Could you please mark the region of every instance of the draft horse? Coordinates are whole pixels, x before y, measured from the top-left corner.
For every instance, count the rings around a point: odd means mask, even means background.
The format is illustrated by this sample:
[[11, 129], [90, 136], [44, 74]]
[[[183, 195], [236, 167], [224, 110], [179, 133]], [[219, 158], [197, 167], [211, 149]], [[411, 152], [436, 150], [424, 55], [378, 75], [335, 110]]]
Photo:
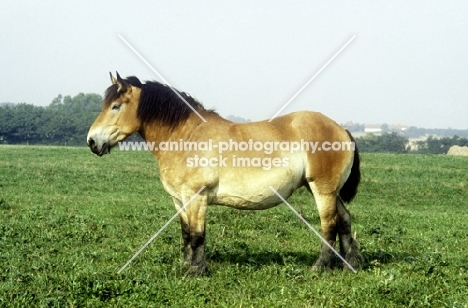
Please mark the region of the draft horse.
[[[180, 210], [201, 188], [205, 187], [186, 207], [179, 215], [184, 246], [184, 265], [188, 266], [187, 276], [204, 275], [208, 270], [205, 255], [205, 219], [208, 205], [222, 205], [244, 210], [255, 210], [268, 209], [283, 202], [270, 187], [273, 187], [285, 200], [297, 189], [304, 186], [313, 194], [320, 217], [322, 236], [333, 248], [338, 235], [340, 246], [340, 255], [355, 268], [359, 268], [362, 261], [355, 239], [351, 236], [351, 221], [349, 211], [343, 206], [355, 197], [360, 179], [359, 155], [356, 147], [331, 150], [324, 147], [312, 152], [310, 148], [297, 151], [285, 150], [285, 143], [313, 141], [319, 144], [353, 143], [354, 139], [349, 132], [332, 120], [318, 112], [303, 111], [291, 113], [271, 120], [247, 123], [234, 123], [223, 118], [213, 111], [205, 109], [203, 105], [186, 93], [178, 92], [169, 86], [156, 82], [141, 83], [135, 76], [122, 79], [117, 72], [116, 78], [111, 75], [112, 85], [106, 90], [102, 111], [90, 128], [87, 137], [87, 143], [92, 152], [100, 156], [110, 152], [111, 148], [137, 131], [144, 140], [159, 145], [191, 143], [192, 148], [184, 150], [160, 150], [156, 148], [152, 151], [159, 164], [160, 178], [165, 190], [172, 198], [176, 209]], [[322, 243], [321, 252], [312, 269], [319, 270], [332, 268], [336, 261], [332, 250]], [[217, 147], [198, 149], [194, 143], [209, 142], [215, 145], [227, 142], [232, 147], [221, 152]], [[255, 147], [260, 142], [281, 145], [270, 151], [262, 151], [244, 145], [255, 142]], [[194, 165], [195, 157], [204, 158], [205, 165]], [[276, 162], [270, 169], [259, 163]], [[242, 141], [245, 148], [240, 148]], [[239, 164], [238, 158], [244, 159]]]

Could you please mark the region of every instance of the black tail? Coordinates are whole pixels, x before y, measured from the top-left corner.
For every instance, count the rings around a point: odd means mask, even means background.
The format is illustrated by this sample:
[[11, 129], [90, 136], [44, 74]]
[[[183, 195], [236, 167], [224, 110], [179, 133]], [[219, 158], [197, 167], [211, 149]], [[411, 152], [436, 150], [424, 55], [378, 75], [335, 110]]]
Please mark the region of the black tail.
[[360, 167], [360, 161], [358, 149], [355, 140], [349, 131], [347, 129], [347, 132], [351, 140], [354, 144], [354, 158], [352, 167], [350, 175], [341, 189], [339, 194], [341, 198], [344, 202], [348, 203], [354, 198], [357, 193], [357, 189], [361, 178]]

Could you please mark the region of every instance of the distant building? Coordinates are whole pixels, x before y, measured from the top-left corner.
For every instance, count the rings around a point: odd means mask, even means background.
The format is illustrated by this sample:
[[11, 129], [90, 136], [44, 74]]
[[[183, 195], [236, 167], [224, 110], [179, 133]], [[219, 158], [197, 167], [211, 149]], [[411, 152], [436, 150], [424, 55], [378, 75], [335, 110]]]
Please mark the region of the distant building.
[[398, 124], [396, 125], [388, 125], [388, 129], [391, 131], [404, 131], [408, 129], [409, 127], [408, 125], [404, 125]]
[[364, 132], [367, 133], [380, 133], [382, 132], [382, 128], [380, 124], [365, 124], [364, 128]]
[[403, 125], [399, 124], [395, 125], [382, 124], [365, 124], [364, 128], [364, 132], [367, 133], [373, 133], [394, 132], [402, 132], [408, 129], [410, 127], [407, 125]]

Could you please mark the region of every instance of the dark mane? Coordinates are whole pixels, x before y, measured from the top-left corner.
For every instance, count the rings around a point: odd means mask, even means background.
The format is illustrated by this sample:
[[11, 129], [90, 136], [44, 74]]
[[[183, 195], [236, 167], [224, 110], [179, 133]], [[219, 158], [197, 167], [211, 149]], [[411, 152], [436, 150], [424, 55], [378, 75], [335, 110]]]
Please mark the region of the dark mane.
[[[124, 82], [135, 87], [141, 88], [140, 98], [138, 103], [137, 116], [144, 123], [148, 123], [156, 120], [161, 125], [166, 125], [173, 128], [184, 122], [190, 115], [193, 111], [174, 91], [170, 86], [154, 81], [148, 81], [143, 85], [137, 77], [132, 76], [124, 79]], [[104, 102], [107, 105], [119, 98], [125, 89], [118, 92], [118, 85], [114, 84], [106, 90]], [[216, 114], [213, 110], [206, 110], [202, 104], [186, 93], [177, 91], [195, 110], [204, 110]]]

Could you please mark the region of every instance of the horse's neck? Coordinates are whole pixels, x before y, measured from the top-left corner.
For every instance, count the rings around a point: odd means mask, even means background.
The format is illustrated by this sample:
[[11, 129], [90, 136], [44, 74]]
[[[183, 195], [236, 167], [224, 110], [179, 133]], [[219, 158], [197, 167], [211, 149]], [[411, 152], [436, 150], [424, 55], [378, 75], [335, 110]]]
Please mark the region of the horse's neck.
[[[153, 143], [157, 146], [162, 142], [169, 142], [174, 141], [178, 142], [182, 139], [183, 140], [189, 140], [191, 135], [195, 130], [198, 125], [205, 123], [199, 116], [194, 113], [192, 113], [188, 119], [183, 123], [174, 128], [165, 125], [161, 126], [158, 122], [153, 122], [145, 124], [140, 128], [139, 132], [143, 139], [147, 142]], [[213, 121], [217, 119], [223, 119], [217, 115], [206, 112], [199, 112], [207, 122]], [[161, 152], [154, 152], [154, 153], [158, 159]]]
[[165, 126], [161, 126], [157, 123], [153, 122], [145, 124], [140, 128], [139, 132], [142, 138], [147, 142], [160, 143], [164, 141], [170, 141], [174, 138], [174, 134], [180, 129], [177, 127], [172, 129], [168, 126], [164, 125]]

